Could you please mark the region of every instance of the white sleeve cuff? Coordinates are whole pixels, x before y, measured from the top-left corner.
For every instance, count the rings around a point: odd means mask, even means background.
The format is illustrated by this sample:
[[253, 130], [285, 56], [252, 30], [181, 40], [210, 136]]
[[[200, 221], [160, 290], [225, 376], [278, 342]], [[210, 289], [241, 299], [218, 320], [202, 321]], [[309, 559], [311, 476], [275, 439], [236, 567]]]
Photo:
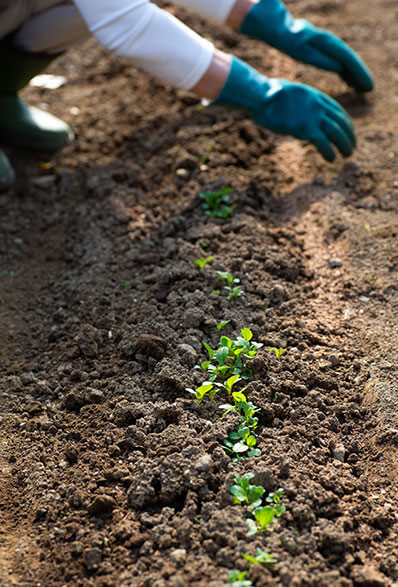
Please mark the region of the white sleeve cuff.
[[102, 45], [115, 54], [129, 59], [132, 63], [158, 78], [178, 88], [189, 90], [198, 82], [210, 66], [214, 51], [213, 44], [201, 37], [178, 20], [147, 0], [115, 0], [111, 3], [107, 0], [98, 0], [94, 3], [89, 0], [74, 0], [91, 31]]
[[173, 0], [174, 3], [191, 9], [202, 15], [212, 18], [220, 22], [225, 22], [227, 19], [236, 1], [237, 0]]

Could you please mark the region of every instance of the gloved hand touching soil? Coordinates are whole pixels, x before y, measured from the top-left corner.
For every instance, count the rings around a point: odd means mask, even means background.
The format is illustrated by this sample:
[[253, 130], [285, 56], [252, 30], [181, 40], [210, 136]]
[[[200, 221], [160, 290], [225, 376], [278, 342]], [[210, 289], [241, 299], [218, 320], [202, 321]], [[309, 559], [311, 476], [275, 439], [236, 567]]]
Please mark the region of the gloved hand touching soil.
[[344, 81], [358, 93], [368, 92], [373, 89], [373, 80], [370, 72], [366, 65], [356, 52], [338, 37], [332, 33], [318, 28], [308, 21], [303, 19], [295, 19], [280, 0], [249, 0], [252, 6], [242, 22], [239, 31], [248, 36], [261, 40], [287, 54], [295, 59], [319, 68], [338, 73]]
[[279, 79], [269, 79], [242, 61], [220, 52], [216, 52], [212, 65], [194, 90], [201, 94], [209, 94], [226, 76], [226, 80], [214, 103], [240, 108], [248, 111], [256, 123], [277, 133], [292, 136], [312, 143], [327, 161], [332, 161], [336, 158], [332, 144], [346, 157], [351, 155], [356, 145], [356, 139], [353, 124], [347, 112], [333, 99], [312, 87]]

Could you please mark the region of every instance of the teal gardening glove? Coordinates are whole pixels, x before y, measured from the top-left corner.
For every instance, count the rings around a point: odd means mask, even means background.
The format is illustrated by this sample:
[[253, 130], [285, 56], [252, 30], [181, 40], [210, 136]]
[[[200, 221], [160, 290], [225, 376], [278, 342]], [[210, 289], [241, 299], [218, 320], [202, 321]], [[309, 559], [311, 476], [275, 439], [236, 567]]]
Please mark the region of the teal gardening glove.
[[252, 7], [243, 22], [241, 28], [241, 33], [263, 41], [298, 60], [316, 67], [338, 73], [346, 83], [360, 93], [371, 91], [374, 86], [372, 77], [366, 65], [356, 53], [345, 43], [335, 35], [325, 30], [319, 29], [304, 19], [294, 19], [285, 6], [280, 0], [261, 0]]
[[336, 146], [343, 156], [347, 157], [351, 155], [356, 145], [356, 139], [353, 124], [348, 114], [336, 101], [312, 87], [296, 83], [292, 83], [282, 79], [271, 79], [264, 76], [247, 64], [233, 56], [230, 73], [226, 83], [215, 103], [223, 104], [248, 110], [258, 124], [277, 133], [294, 136], [299, 139], [311, 142], [328, 162], [335, 160], [335, 154], [332, 143]]

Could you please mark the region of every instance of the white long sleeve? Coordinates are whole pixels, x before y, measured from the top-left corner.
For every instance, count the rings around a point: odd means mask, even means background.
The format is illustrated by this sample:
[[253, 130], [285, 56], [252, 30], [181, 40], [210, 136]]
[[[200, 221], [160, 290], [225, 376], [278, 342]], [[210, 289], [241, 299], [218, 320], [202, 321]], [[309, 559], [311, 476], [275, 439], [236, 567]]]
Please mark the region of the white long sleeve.
[[160, 9], [148, 0], [79, 0], [74, 1], [92, 33], [103, 46], [117, 55], [127, 58], [135, 65], [158, 78], [182, 89], [191, 89], [201, 78], [207, 70], [212, 60], [214, 49], [213, 45], [166, 12]]
[[220, 22], [225, 22], [231, 11], [236, 1], [237, 0], [173, 0], [174, 3], [191, 9], [202, 15], [212, 18]]

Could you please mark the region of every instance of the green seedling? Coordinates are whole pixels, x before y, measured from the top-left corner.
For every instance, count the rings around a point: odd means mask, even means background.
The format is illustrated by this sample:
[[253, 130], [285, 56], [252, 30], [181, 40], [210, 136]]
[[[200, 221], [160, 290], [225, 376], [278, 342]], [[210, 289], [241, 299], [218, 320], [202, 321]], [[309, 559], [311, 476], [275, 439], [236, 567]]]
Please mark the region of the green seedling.
[[254, 535], [258, 533], [263, 532], [268, 529], [270, 525], [273, 521], [275, 516], [275, 512], [273, 507], [269, 506], [266, 506], [257, 508], [253, 511], [254, 519], [248, 519], [247, 521], [248, 527], [249, 525], [248, 535]]
[[131, 290], [132, 289], [131, 286], [130, 282], [126, 281], [125, 281], [123, 285], [124, 289], [126, 292]]
[[15, 278], [17, 276], [15, 271], [14, 270], [10, 270], [9, 272], [9, 276], [13, 278]]
[[243, 391], [237, 392], [233, 392], [232, 396], [234, 400], [234, 404], [224, 404], [219, 406], [219, 408], [224, 410], [224, 413], [220, 420], [228, 413], [233, 411], [237, 411], [240, 415], [244, 423], [249, 429], [253, 434], [257, 428], [258, 422], [258, 418], [254, 415], [261, 410], [252, 403], [247, 401], [246, 397]]
[[223, 327], [224, 327], [231, 322], [231, 320], [227, 320], [222, 322], [221, 322], [218, 324], [217, 324], [216, 328], [219, 333]]
[[283, 354], [288, 350], [286, 349], [273, 347], [269, 349], [270, 352], [274, 352], [276, 357], [279, 359], [282, 355]]
[[224, 288], [226, 289], [225, 290], [229, 292], [226, 298], [227, 300], [231, 300], [238, 297], [242, 296], [244, 292], [243, 288], [240, 286], [236, 286], [232, 288], [229, 288], [228, 286]]
[[240, 278], [235, 278], [227, 272], [217, 271], [217, 275], [224, 285], [224, 289], [226, 293], [226, 299], [230, 300], [243, 295], [244, 291], [240, 283]]
[[206, 382], [200, 386], [195, 390], [190, 388], [186, 388], [187, 391], [193, 395], [194, 395], [197, 401], [199, 405], [207, 395], [211, 401], [218, 390], [217, 387], [216, 388], [212, 382]]
[[254, 557], [250, 555], [241, 554], [241, 555], [244, 559], [248, 561], [249, 567], [249, 568], [254, 564], [258, 564], [267, 565], [272, 564], [277, 562], [277, 560], [271, 555], [264, 552], [261, 548], [257, 547], [256, 550], [258, 555]]
[[207, 351], [209, 356], [210, 361], [212, 360], [216, 352], [216, 350], [211, 349], [211, 347], [205, 342], [204, 341], [203, 345]]
[[283, 489], [279, 489], [274, 493], [270, 493], [265, 500], [268, 505], [254, 509], [253, 513], [254, 519], [248, 519], [247, 521], [249, 528], [248, 535], [253, 535], [267, 530], [276, 517], [280, 517], [285, 513], [286, 509], [280, 502], [283, 493]]
[[209, 245], [207, 244], [209, 243], [203, 242], [201, 243], [200, 244], [201, 248], [206, 249], [207, 249]]
[[[233, 386], [240, 381], [241, 381], [241, 379], [238, 375], [234, 375], [230, 377], [224, 382], [222, 383], [215, 383], [215, 385], [226, 390], [228, 394], [229, 398], [231, 396], [232, 392]], [[226, 347], [222, 347], [223, 350]]]
[[224, 439], [223, 444], [223, 448], [231, 458], [233, 462], [238, 462], [244, 458], [249, 457], [261, 456], [261, 450], [254, 448], [257, 443], [255, 436], [251, 432], [248, 426], [243, 421], [237, 428], [229, 432], [227, 439]]
[[248, 363], [256, 355], [258, 351], [263, 345], [252, 341], [253, 334], [249, 329], [245, 328], [241, 330], [241, 335], [235, 341], [226, 336], [221, 336], [218, 349], [212, 349], [207, 343], [203, 343], [209, 355], [209, 362], [202, 363], [202, 365], [197, 367], [208, 371], [208, 377], [209, 381], [214, 381], [219, 380], [224, 381], [233, 375], [237, 375], [243, 379], [247, 379], [252, 373]]
[[230, 486], [230, 492], [233, 496], [234, 504], [245, 504], [254, 509], [262, 505], [262, 497], [265, 490], [263, 486], [250, 485], [250, 480], [254, 477], [254, 473], [246, 473], [240, 478], [235, 476], [235, 485]]
[[195, 260], [194, 263], [196, 265], [201, 269], [203, 269], [204, 268], [206, 264], [211, 263], [214, 259], [214, 257], [210, 257], [206, 258], [200, 258]]
[[285, 506], [281, 505], [281, 498], [283, 494], [284, 490], [280, 487], [276, 492], [272, 493], [269, 493], [269, 494], [266, 499], [267, 504], [268, 503], [273, 504], [276, 516], [280, 517], [284, 514], [286, 510]]
[[227, 272], [221, 271], [217, 271], [217, 276], [225, 283], [231, 285], [235, 283], [240, 283], [240, 281], [238, 278], [234, 278], [232, 275]]
[[247, 576], [248, 571], [242, 571], [234, 570], [229, 573], [228, 578], [228, 584], [232, 584], [236, 587], [253, 587], [252, 583], [251, 581], [246, 579], [245, 577]]
[[233, 210], [235, 206], [229, 205], [230, 199], [229, 193], [234, 192], [234, 188], [225, 188], [212, 192], [202, 192], [199, 194], [201, 199], [203, 200], [202, 207], [206, 215], [211, 218], [218, 218], [226, 220]]

